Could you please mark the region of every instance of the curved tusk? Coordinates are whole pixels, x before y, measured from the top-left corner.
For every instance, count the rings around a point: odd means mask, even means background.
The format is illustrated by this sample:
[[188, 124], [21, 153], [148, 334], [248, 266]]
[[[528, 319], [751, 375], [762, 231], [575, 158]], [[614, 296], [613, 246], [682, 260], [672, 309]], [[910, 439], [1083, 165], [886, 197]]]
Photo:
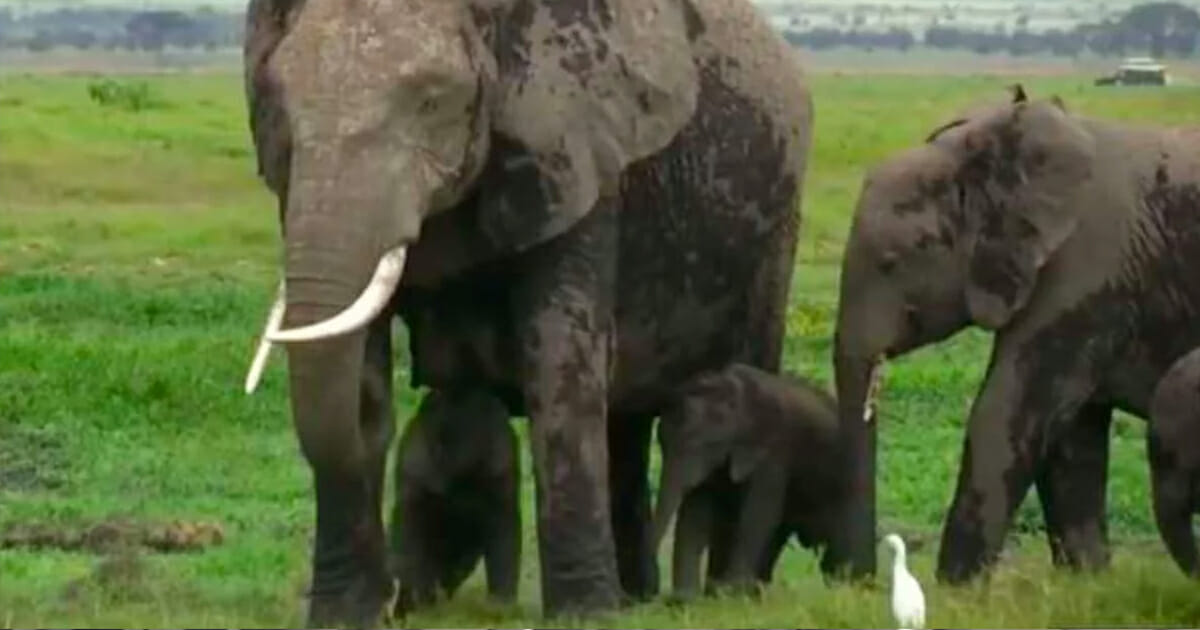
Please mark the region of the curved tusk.
[[288, 343], [318, 340], [341, 335], [361, 329], [373, 320], [387, 305], [401, 278], [405, 264], [406, 248], [402, 246], [389, 251], [382, 256], [370, 282], [353, 304], [340, 313], [326, 320], [296, 329], [277, 331], [268, 334], [266, 339], [272, 342]]
[[269, 337], [279, 331], [282, 323], [285, 310], [284, 282], [280, 281], [276, 298], [269, 312], [262, 337], [260, 341], [245, 380], [245, 393], [250, 394], [254, 392], [260, 380], [270, 354], [272, 347]]

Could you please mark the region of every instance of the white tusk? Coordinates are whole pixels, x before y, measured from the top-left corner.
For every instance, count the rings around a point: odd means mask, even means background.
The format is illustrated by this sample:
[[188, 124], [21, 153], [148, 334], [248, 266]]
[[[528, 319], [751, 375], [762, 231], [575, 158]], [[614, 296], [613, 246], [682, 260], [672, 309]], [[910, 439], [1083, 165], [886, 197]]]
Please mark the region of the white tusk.
[[278, 288], [276, 299], [269, 312], [262, 337], [260, 341], [245, 380], [245, 393], [250, 394], [254, 392], [260, 380], [273, 345], [268, 338], [279, 331], [284, 316], [285, 306], [284, 284], [281, 280]]
[[312, 341], [338, 336], [361, 329], [373, 320], [387, 305], [401, 278], [403, 272], [406, 255], [406, 249], [402, 246], [389, 251], [382, 256], [371, 280], [357, 299], [346, 309], [329, 319], [296, 329], [272, 332], [266, 337], [269, 341], [282, 343]]
[[868, 376], [869, 381], [863, 413], [863, 421], [869, 423], [874, 419], [877, 398], [882, 385], [884, 365], [884, 361], [881, 356], [872, 362]]

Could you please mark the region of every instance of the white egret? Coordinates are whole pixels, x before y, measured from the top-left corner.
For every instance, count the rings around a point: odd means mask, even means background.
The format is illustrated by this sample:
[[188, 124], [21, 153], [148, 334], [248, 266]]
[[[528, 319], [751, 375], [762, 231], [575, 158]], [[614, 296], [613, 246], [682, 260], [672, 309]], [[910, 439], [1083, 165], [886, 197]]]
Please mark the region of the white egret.
[[884, 541], [893, 549], [894, 557], [892, 575], [892, 594], [891, 599], [892, 611], [899, 628], [906, 630], [917, 630], [925, 627], [925, 599], [920, 585], [906, 567], [906, 553], [904, 541], [895, 533], [886, 535]]

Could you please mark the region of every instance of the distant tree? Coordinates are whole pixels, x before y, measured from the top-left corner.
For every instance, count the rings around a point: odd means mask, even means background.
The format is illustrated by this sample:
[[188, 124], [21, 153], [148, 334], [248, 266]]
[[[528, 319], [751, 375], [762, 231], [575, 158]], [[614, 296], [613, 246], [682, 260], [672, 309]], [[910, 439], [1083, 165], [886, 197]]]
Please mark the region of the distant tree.
[[1195, 10], [1176, 2], [1153, 2], [1134, 6], [1120, 19], [1119, 26], [1149, 40], [1150, 53], [1156, 57], [1162, 57], [1169, 50], [1181, 55], [1189, 55], [1195, 50], [1197, 37], [1200, 33], [1200, 15]]
[[26, 42], [26, 48], [33, 52], [44, 52], [49, 50], [54, 47], [55, 43], [53, 34], [49, 31], [44, 29], [39, 29]]
[[179, 11], [165, 10], [137, 12], [127, 22], [125, 28], [127, 36], [134, 46], [146, 50], [160, 51], [168, 44], [186, 47], [194, 45], [194, 25], [192, 19], [186, 14]]
[[1043, 35], [1046, 47], [1055, 55], [1062, 56], [1077, 57], [1084, 49], [1086, 45], [1086, 39], [1083, 30], [1077, 28], [1070, 31], [1064, 31], [1060, 29], [1051, 29]]
[[1103, 23], [1081, 25], [1077, 30], [1086, 43], [1086, 47], [1101, 56], [1115, 56], [1124, 55], [1127, 49], [1132, 44], [1130, 31], [1118, 23], [1106, 19]]
[[71, 28], [62, 30], [57, 33], [57, 38], [60, 43], [82, 50], [90, 49], [97, 44], [98, 37], [94, 32], [81, 28]]
[[886, 34], [892, 47], [901, 51], [907, 52], [915, 45], [916, 41], [912, 32], [908, 29], [893, 27]]
[[1015, 56], [1031, 55], [1045, 50], [1047, 46], [1047, 38], [1043, 36], [1032, 33], [1024, 29], [1017, 29], [1008, 39], [1008, 51]]

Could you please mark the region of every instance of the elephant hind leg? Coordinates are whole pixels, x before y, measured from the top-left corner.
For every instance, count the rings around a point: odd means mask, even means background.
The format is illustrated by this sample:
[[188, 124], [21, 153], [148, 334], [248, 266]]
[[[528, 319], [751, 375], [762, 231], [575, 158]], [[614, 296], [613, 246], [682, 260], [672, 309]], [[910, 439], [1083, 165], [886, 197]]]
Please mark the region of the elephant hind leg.
[[1058, 435], [1038, 473], [1036, 483], [1045, 518], [1054, 565], [1083, 570], [1106, 569], [1110, 561], [1106, 522], [1106, 498], [1111, 418], [1111, 406], [1090, 403], [1083, 407], [1062, 433]]
[[[1098, 462], [1106, 458], [1106, 446], [1096, 447], [1101, 434], [1107, 440], [1107, 423], [1071, 425], [1093, 396], [1096, 384], [1087, 371], [1091, 363], [1064, 367], [1046, 359], [1050, 352], [1032, 353], [1026, 349], [1041, 346], [1034, 340], [1011, 338], [998, 341], [982, 388], [972, 407], [954, 499], [944, 527], [938, 562], [938, 580], [959, 584], [981, 573], [997, 559], [1014, 514], [1051, 455], [1052, 469], [1063, 470], [1061, 454], [1045, 447], [1086, 444], [1090, 446], [1070, 455], [1086, 464], [1087, 473], [1072, 472], [1064, 478], [1051, 480], [1055, 496], [1066, 489], [1070, 480], [1080, 481], [1091, 492], [1100, 487], [1089, 478]], [[1052, 520], [1068, 524], [1075, 515], [1088, 516], [1097, 504], [1094, 496], [1082, 498], [1080, 512], [1074, 512], [1069, 503], [1078, 499], [1073, 496], [1056, 504]], [[1086, 357], [1088, 353], [1074, 348], [1056, 349], [1053, 357]], [[1057, 439], [1061, 427], [1070, 427], [1067, 440]]]
[[[484, 547], [481, 535], [477, 531], [469, 533], [462, 532], [455, 536], [443, 546], [445, 550], [439, 570], [438, 583], [442, 592], [446, 598], [451, 598], [472, 573], [483, 557]], [[476, 529], [482, 527], [482, 523], [475, 523]]]
[[759, 581], [765, 584], [772, 582], [774, 569], [792, 534], [787, 528], [780, 527], [771, 538], [758, 565], [756, 573]]
[[637, 600], [647, 600], [657, 595], [660, 587], [658, 567], [651, 532], [651, 501], [648, 478], [653, 416], [620, 417], [615, 416], [608, 419], [609, 452], [619, 454], [609, 460], [609, 484], [612, 523], [620, 582], [626, 595]]
[[727, 492], [716, 492], [710, 529], [710, 539], [707, 559], [705, 593], [710, 594], [728, 581], [736, 534], [737, 521], [736, 516], [741, 508], [741, 495], [736, 489], [727, 489]]

